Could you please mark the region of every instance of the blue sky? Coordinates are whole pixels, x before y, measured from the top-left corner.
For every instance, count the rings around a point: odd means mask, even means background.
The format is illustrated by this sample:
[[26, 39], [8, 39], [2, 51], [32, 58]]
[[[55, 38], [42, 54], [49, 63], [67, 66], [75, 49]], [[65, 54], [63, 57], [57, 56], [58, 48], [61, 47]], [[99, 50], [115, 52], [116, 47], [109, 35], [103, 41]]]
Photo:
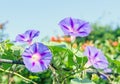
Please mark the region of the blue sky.
[[6, 28], [5, 32], [8, 33], [11, 40], [14, 40], [15, 36], [20, 33], [22, 33], [28, 29], [33, 29], [40, 30], [40, 37], [41, 39], [46, 36], [58, 35], [63, 35], [63, 34], [59, 26], [58, 25], [59, 21], [66, 17], [70, 17], [82, 19], [87, 21], [91, 23], [98, 22], [101, 24], [109, 24], [111, 25], [120, 24], [120, 9], [119, 11], [120, 5], [120, 0], [0, 0], [0, 23], [7, 21], [8, 21], [8, 24], [6, 24]]

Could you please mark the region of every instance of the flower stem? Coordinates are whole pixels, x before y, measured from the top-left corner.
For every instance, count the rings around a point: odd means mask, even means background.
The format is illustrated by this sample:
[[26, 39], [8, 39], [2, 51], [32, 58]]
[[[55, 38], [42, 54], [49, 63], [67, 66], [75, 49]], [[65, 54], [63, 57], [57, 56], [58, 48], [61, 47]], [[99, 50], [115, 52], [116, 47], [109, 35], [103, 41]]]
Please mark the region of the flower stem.
[[[49, 68], [52, 72], [54, 77], [55, 77], [57, 84], [60, 84], [59, 80], [58, 80], [56, 71], [53, 66], [52, 68], [52, 65], [49, 65]], [[54, 82], [55, 82], [55, 81], [54, 80]]]
[[0, 63], [7, 63], [16, 64], [20, 64], [24, 65], [25, 64], [21, 61], [12, 60], [4, 59], [0, 59]]
[[5, 70], [1, 68], [0, 67], [0, 71], [2, 71], [7, 73], [11, 73], [21, 78], [34, 84], [38, 84], [37, 83], [27, 78], [26, 78], [19, 74], [18, 73], [7, 70]]

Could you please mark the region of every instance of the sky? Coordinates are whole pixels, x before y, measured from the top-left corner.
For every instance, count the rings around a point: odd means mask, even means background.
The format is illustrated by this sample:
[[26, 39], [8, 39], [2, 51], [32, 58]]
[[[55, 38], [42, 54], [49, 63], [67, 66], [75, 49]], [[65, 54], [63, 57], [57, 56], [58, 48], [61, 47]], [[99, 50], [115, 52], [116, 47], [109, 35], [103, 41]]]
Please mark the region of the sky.
[[60, 35], [64, 35], [58, 24], [61, 20], [67, 17], [71, 17], [81, 19], [87, 21], [92, 24], [93, 23], [97, 22], [104, 25], [105, 24], [116, 25], [120, 24], [120, 0], [0, 0], [0, 23], [3, 23], [7, 21], [9, 22], [5, 25], [5, 33], [7, 33], [8, 34], [10, 39], [13, 40], [14, 40], [17, 34], [24, 33], [26, 30], [31, 29], [39, 30], [40, 32], [40, 39], [44, 38], [46, 36], [50, 37], [53, 36]]

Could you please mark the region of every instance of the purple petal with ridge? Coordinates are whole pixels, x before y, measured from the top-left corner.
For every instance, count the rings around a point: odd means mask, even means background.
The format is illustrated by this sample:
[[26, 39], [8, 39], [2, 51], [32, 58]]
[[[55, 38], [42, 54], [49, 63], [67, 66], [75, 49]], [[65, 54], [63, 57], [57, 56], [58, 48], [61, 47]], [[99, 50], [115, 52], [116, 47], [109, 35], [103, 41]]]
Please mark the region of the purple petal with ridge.
[[16, 40], [16, 42], [31, 42], [33, 39], [34, 38], [38, 36], [39, 35], [39, 31], [35, 30], [27, 30], [25, 33], [17, 35]]
[[78, 37], [76, 36], [84, 37], [89, 35], [91, 31], [91, 27], [90, 27], [89, 23], [82, 20], [69, 17], [65, 18], [59, 22], [59, 24], [65, 35], [68, 35]]
[[84, 55], [88, 57], [88, 61], [92, 63], [90, 64], [94, 65], [92, 66], [98, 69], [104, 69], [108, 67], [108, 62], [106, 58], [102, 52], [100, 52], [102, 51], [96, 48], [91, 46], [87, 46], [85, 50]]
[[70, 18], [71, 29], [72, 27], [73, 29], [74, 25], [72, 18]]
[[[48, 47], [41, 43], [35, 43], [31, 45], [30, 46], [30, 47], [25, 50], [22, 56], [24, 64], [25, 64], [25, 66], [29, 71], [34, 72], [41, 72], [47, 69], [52, 59], [52, 54]], [[42, 55], [38, 61], [37, 59], [37, 61], [32, 59], [32, 57], [35, 53], [36, 54], [37, 53], [41, 55]], [[31, 55], [31, 58], [28, 57], [30, 57]]]

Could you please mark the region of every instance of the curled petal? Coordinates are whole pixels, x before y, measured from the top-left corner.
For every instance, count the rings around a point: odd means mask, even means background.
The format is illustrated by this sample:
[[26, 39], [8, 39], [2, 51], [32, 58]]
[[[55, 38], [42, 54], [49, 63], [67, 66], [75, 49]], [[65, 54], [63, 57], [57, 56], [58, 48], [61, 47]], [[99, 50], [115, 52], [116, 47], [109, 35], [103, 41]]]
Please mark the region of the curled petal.
[[88, 60], [93, 66], [94, 67], [98, 69], [104, 69], [108, 67], [108, 62], [106, 58], [102, 52], [102, 51], [96, 48], [91, 46], [87, 46], [85, 50], [84, 55], [88, 57]]
[[105, 70], [104, 68], [104, 73], [111, 73], [112, 71], [112, 69], [106, 68]]
[[34, 38], [38, 36], [40, 32], [36, 30], [27, 30], [26, 32], [22, 34], [18, 34], [16, 37], [16, 42], [24, 42], [31, 43], [33, 39]]

